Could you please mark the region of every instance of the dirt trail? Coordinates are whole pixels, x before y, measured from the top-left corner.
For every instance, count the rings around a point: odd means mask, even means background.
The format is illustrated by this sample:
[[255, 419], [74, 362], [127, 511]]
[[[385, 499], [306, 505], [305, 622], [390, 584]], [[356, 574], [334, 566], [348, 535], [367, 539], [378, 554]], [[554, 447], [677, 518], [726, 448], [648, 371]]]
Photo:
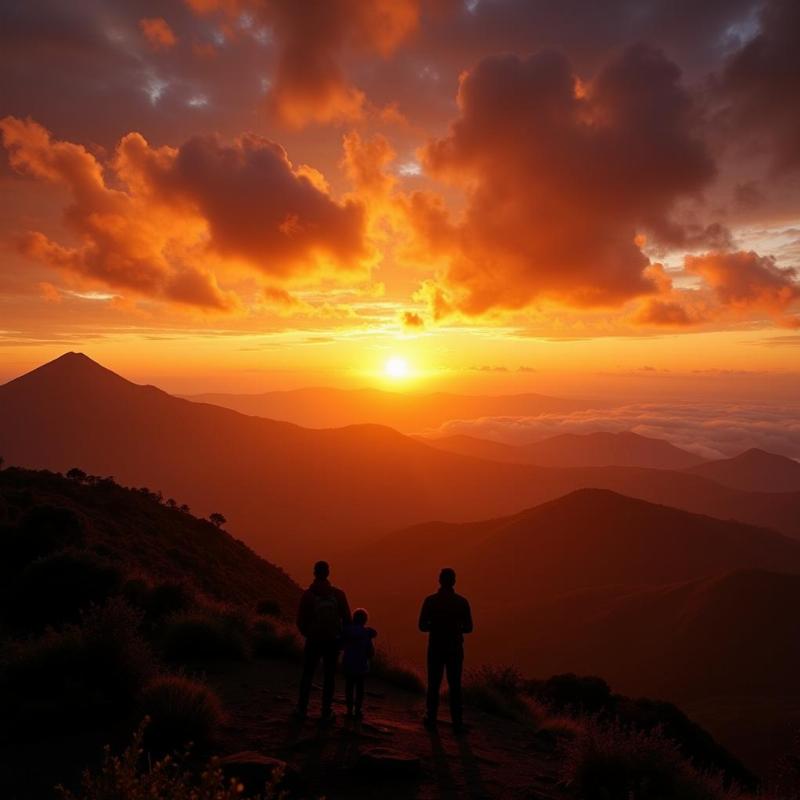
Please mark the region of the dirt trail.
[[[421, 724], [423, 705], [421, 697], [370, 677], [363, 723], [345, 720], [339, 690], [334, 706], [337, 716], [334, 726], [322, 727], [317, 720], [319, 692], [314, 691], [309, 718], [302, 723], [291, 719], [297, 688], [298, 666], [286, 662], [256, 661], [229, 665], [207, 675], [208, 681], [220, 694], [230, 715], [224, 734], [224, 753], [251, 751], [281, 759], [301, 775], [303, 788], [311, 797], [344, 798], [379, 798], [383, 800], [451, 798], [528, 798], [532, 800], [564, 800], [568, 796], [557, 781], [558, 756], [552, 735], [535, 733], [519, 724], [469, 709], [466, 715], [470, 728], [463, 736], [455, 737], [448, 723], [441, 722], [437, 733], [428, 733]], [[385, 762], [376, 748], [387, 748], [410, 760], [398, 765]], [[372, 754], [377, 763], [365, 764]]]

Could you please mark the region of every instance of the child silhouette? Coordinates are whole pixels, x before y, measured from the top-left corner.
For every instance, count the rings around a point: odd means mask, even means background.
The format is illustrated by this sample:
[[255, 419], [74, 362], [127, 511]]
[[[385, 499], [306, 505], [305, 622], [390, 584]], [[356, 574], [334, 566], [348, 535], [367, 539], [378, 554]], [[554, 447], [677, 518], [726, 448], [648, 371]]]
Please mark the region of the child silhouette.
[[369, 671], [370, 660], [374, 655], [373, 639], [377, 636], [376, 630], [367, 626], [368, 614], [364, 608], [358, 608], [353, 614], [352, 623], [344, 626], [342, 637], [343, 656], [342, 663], [342, 670], [345, 677], [345, 692], [347, 712], [348, 717], [359, 719], [363, 719], [363, 705], [365, 677]]

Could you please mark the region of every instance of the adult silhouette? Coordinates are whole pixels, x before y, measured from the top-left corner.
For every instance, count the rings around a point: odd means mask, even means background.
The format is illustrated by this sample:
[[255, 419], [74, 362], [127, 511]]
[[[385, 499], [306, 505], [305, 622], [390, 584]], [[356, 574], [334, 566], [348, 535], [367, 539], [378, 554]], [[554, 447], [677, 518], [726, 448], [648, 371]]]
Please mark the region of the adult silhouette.
[[313, 678], [320, 659], [323, 663], [322, 721], [333, 719], [332, 704], [342, 628], [351, 622], [351, 614], [345, 592], [331, 585], [329, 580], [330, 568], [326, 561], [318, 561], [314, 566], [314, 580], [303, 594], [298, 608], [297, 627], [305, 639], [302, 673], [296, 714], [301, 717], [306, 717]]
[[451, 718], [455, 732], [463, 731], [462, 697], [461, 685], [464, 655], [463, 635], [474, 631], [469, 601], [455, 592], [456, 574], [452, 568], [442, 568], [439, 578], [440, 590], [425, 599], [420, 612], [419, 630], [429, 634], [427, 657], [427, 712], [423, 722], [430, 730], [436, 726], [442, 677], [446, 672], [449, 694]]

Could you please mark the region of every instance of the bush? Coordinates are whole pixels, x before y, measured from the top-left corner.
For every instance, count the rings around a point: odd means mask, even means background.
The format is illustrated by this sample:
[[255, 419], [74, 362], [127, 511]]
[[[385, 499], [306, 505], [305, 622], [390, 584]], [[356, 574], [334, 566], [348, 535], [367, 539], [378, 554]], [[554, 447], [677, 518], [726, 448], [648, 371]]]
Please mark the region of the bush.
[[301, 652], [301, 646], [295, 634], [288, 628], [277, 621], [261, 618], [254, 623], [252, 631], [252, 654], [258, 657], [277, 658], [298, 658]]
[[265, 616], [279, 617], [281, 613], [281, 607], [278, 601], [266, 599], [258, 602], [256, 609], [257, 614]]
[[425, 685], [418, 671], [395, 656], [386, 647], [377, 647], [371, 663], [371, 673], [391, 684], [401, 689], [416, 693], [424, 693]]
[[76, 513], [70, 509], [49, 505], [38, 505], [25, 512], [20, 519], [15, 528], [11, 529], [6, 548], [6, 556], [12, 564], [21, 565], [66, 548], [83, 546], [85, 538], [82, 522]]
[[179, 612], [186, 611], [194, 605], [196, 601], [195, 594], [191, 588], [184, 583], [172, 581], [158, 584], [152, 586], [143, 578], [131, 578], [125, 584], [122, 590], [123, 594], [130, 603], [144, 612], [147, 624], [157, 624], [166, 618]]
[[36, 560], [26, 566], [15, 580], [9, 585], [6, 615], [11, 624], [26, 631], [41, 630], [48, 625], [60, 625], [67, 622], [77, 622], [81, 611], [93, 604], [101, 604], [118, 592], [123, 577], [116, 567], [88, 552], [70, 550], [52, 554]]
[[613, 708], [615, 700], [608, 685], [603, 679], [593, 676], [579, 676], [572, 673], [568, 673], [553, 676], [545, 681], [529, 681], [526, 686], [527, 692], [554, 710], [593, 715]]
[[697, 771], [681, 756], [678, 746], [659, 731], [644, 732], [626, 729], [616, 724], [603, 726], [598, 723], [589, 723], [581, 734], [566, 745], [562, 769], [562, 780], [580, 800], [722, 800], [740, 796], [724, 789], [719, 779]]
[[3, 720], [12, 732], [28, 731], [40, 735], [43, 730], [84, 728], [113, 719], [119, 719], [130, 711], [140, 690], [153, 674], [154, 668], [151, 652], [138, 633], [139, 616], [118, 599], [103, 608], [95, 608], [84, 614], [80, 625], [68, 627], [61, 632], [49, 631], [42, 637], [11, 647], [0, 683], [0, 698], [3, 708]]
[[466, 703], [494, 715], [519, 721], [530, 722], [541, 719], [543, 715], [541, 708], [523, 692], [524, 682], [520, 674], [516, 669], [509, 667], [484, 666], [467, 672], [463, 684], [463, 695]]
[[221, 703], [215, 693], [204, 684], [182, 676], [166, 675], [155, 679], [142, 691], [138, 709], [151, 720], [145, 732], [145, 744], [149, 750], [161, 754], [192, 744], [204, 749], [215, 741], [218, 730], [224, 719]]
[[264, 800], [279, 796], [276, 788], [282, 777], [280, 773], [275, 774], [264, 795], [245, 797], [241, 791], [241, 785], [234, 779], [226, 783], [218, 759], [213, 759], [197, 773], [186, 768], [181, 760], [168, 756], [145, 767], [142, 748], [147, 719], [135, 734], [131, 745], [119, 756], [111, 755], [110, 749], [106, 748], [104, 760], [100, 770], [95, 774], [87, 770], [83, 775], [81, 791], [77, 794], [58, 786], [58, 792], [62, 800], [175, 800]]
[[250, 625], [245, 616], [234, 610], [201, 609], [193, 611], [184, 612], [174, 615], [167, 620], [161, 635], [161, 645], [163, 654], [166, 659], [179, 663], [204, 660], [231, 659], [242, 660], [249, 656]]

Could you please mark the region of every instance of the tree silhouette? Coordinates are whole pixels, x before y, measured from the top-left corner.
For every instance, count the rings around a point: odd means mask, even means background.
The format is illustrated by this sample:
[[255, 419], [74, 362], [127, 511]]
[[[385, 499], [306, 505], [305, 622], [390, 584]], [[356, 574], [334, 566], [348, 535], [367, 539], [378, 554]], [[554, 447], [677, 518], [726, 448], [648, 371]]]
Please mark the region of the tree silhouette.
[[216, 512], [209, 515], [209, 520], [215, 527], [219, 528], [227, 522], [226, 518], [223, 514]]
[[169, 508], [173, 509], [177, 508], [177, 503], [174, 498], [169, 498], [166, 500], [166, 504]]
[[179, 508], [180, 511], [188, 514], [190, 511], [190, 507], [186, 504], [181, 504]]
[[76, 467], [74, 467], [66, 472], [66, 477], [70, 479], [81, 483], [86, 481], [88, 476], [86, 472]]

